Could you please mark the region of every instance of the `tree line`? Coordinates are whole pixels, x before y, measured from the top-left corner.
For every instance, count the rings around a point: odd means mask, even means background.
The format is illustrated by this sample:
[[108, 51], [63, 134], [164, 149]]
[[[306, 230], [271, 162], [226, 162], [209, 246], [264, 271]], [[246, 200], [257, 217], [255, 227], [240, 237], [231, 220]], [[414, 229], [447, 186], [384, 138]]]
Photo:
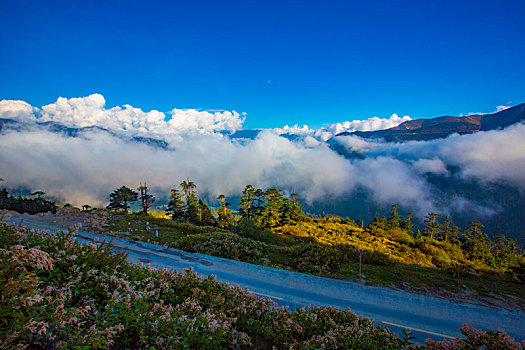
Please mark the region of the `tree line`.
[[[284, 225], [291, 222], [300, 220], [304, 215], [300, 203], [300, 196], [296, 193], [292, 193], [288, 199], [279, 189], [271, 188], [264, 190], [247, 185], [243, 191], [238, 204], [239, 215], [234, 215], [234, 211], [229, 208], [231, 204], [227, 202], [223, 193], [216, 197], [221, 202], [216, 219], [207, 204], [197, 196], [196, 184], [188, 179], [181, 182], [178, 187], [173, 187], [170, 191], [170, 196], [166, 211], [172, 220], [200, 225], [218, 226], [229, 230], [239, 221], [250, 221], [263, 228], [271, 228]], [[127, 213], [132, 203], [140, 200], [143, 213], [147, 214], [156, 197], [149, 194], [149, 189], [146, 184], [141, 184], [137, 192], [125, 186], [116, 189], [110, 195], [110, 202], [106, 209]]]
[[424, 225], [421, 232], [419, 229], [415, 232], [412, 222], [413, 214], [408, 212], [405, 218], [398, 214], [398, 205], [393, 205], [391, 211], [390, 217], [381, 216], [377, 216], [367, 225], [367, 229], [373, 234], [380, 234], [385, 231], [387, 238], [389, 233], [396, 232], [396, 230], [402, 230], [411, 236], [416, 240], [428, 239], [440, 242], [447, 242], [458, 246], [466, 253], [471, 260], [477, 260], [491, 267], [505, 269], [511, 266], [517, 265], [521, 252], [516, 240], [508, 238], [501, 234], [496, 236], [492, 239], [483, 231], [484, 225], [478, 220], [470, 222], [464, 230], [455, 225], [450, 218], [437, 213], [430, 213], [424, 217]]
[[50, 212], [55, 213], [57, 209], [56, 203], [50, 201], [43, 198], [44, 192], [42, 191], [36, 191], [31, 193], [29, 198], [20, 196], [16, 196], [10, 195], [6, 188], [3, 188], [0, 192], [0, 210], [9, 210], [21, 213], [27, 213], [32, 215], [40, 213]]

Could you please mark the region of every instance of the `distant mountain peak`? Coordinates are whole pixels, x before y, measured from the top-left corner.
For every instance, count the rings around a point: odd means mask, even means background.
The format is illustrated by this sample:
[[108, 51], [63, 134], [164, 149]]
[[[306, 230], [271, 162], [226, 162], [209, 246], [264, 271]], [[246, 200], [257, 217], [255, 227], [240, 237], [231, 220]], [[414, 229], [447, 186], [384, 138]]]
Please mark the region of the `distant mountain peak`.
[[395, 127], [383, 130], [369, 131], [344, 132], [335, 136], [355, 135], [365, 138], [383, 138], [389, 142], [398, 142], [414, 140], [427, 140], [443, 138], [455, 133], [460, 134], [467, 134], [482, 131], [493, 130], [506, 127], [520, 122], [525, 120], [525, 102], [498, 112], [487, 114], [472, 115], [460, 117], [444, 116], [428, 119], [418, 119], [407, 121]]

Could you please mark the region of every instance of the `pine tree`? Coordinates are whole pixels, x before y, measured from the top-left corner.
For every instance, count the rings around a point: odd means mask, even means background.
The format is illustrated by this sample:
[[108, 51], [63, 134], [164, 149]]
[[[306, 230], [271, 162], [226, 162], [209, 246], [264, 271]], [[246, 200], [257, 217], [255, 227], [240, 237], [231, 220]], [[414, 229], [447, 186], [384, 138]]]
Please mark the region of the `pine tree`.
[[485, 227], [482, 223], [476, 220], [477, 221], [470, 222], [468, 226], [465, 231], [463, 239], [463, 246], [465, 250], [469, 253], [470, 258], [484, 262], [489, 266], [493, 266], [495, 262], [494, 258], [490, 250], [490, 241], [487, 235], [481, 229]]
[[233, 216], [232, 211], [227, 208], [227, 207], [231, 204], [225, 201], [225, 196], [221, 194], [216, 198], [221, 201], [221, 205], [219, 209], [218, 216], [218, 226], [225, 229], [231, 229], [234, 225], [235, 221]]
[[125, 186], [121, 186], [121, 187], [117, 189], [110, 194], [110, 202], [106, 209], [118, 211], [118, 210], [122, 210], [127, 214], [129, 207], [129, 203], [137, 201], [138, 197], [138, 193], [129, 188]]
[[366, 227], [369, 231], [373, 234], [381, 233], [382, 231], [387, 229], [388, 226], [386, 217], [384, 216], [379, 216], [378, 217], [379, 213], [375, 213], [376, 216], [373, 219]]
[[214, 217], [206, 203], [205, 203], [201, 200], [199, 200], [200, 218], [200, 224], [206, 226], [214, 226], [216, 222], [215, 221], [215, 217]]
[[255, 190], [252, 185], [247, 185], [243, 191], [238, 204], [240, 217], [244, 220], [250, 220], [254, 219], [255, 213]]
[[168, 204], [168, 207], [166, 212], [171, 215], [172, 220], [179, 220], [183, 218], [184, 216], [184, 201], [183, 201], [179, 191], [175, 188], [173, 188], [170, 193], [170, 200]]
[[409, 212], [406, 216], [406, 219], [402, 221], [401, 226], [401, 228], [405, 230], [408, 234], [413, 235], [413, 225], [412, 221], [411, 221], [413, 217], [413, 213]]
[[196, 189], [196, 185], [188, 179], [180, 184], [186, 201], [186, 205], [185, 216], [188, 221], [192, 223], [197, 224], [201, 222], [201, 212], [195, 190]]
[[452, 232], [453, 228], [451, 227], [452, 221], [451, 219], [447, 217], [444, 221], [442, 225], [441, 224], [437, 233], [436, 239], [441, 240], [447, 241], [450, 239]]
[[266, 204], [263, 211], [261, 221], [262, 226], [268, 228], [277, 227], [281, 223], [281, 219], [282, 209], [284, 203], [283, 196], [280, 190], [273, 188], [269, 188], [264, 193], [266, 201]]
[[296, 193], [292, 193], [291, 196], [291, 219], [295, 221], [299, 221], [304, 215], [301, 204], [300, 203], [301, 199], [300, 195]]
[[401, 218], [398, 213], [397, 208], [398, 210], [398, 205], [394, 204], [391, 208], [391, 213], [390, 217], [387, 222], [387, 225], [389, 229], [400, 227]]
[[194, 198], [191, 198], [187, 206], [187, 208], [185, 214], [186, 219], [191, 223], [196, 224], [200, 224], [202, 219], [201, 214], [201, 209], [199, 205], [199, 203], [196, 197], [192, 197]]
[[433, 239], [437, 236], [436, 235], [439, 231], [440, 225], [438, 221], [438, 220], [441, 215], [436, 213], [429, 213], [428, 215], [424, 217], [424, 221], [425, 225], [423, 229], [423, 235], [424, 235]]
[[261, 226], [262, 225], [262, 221], [266, 200], [266, 196], [265, 192], [261, 189], [256, 189], [254, 193], [255, 200], [252, 206], [253, 212], [253, 218], [252, 218], [257, 225]]
[[188, 179], [182, 182], [181, 181], [180, 187], [181, 187], [185, 197], [186, 203], [189, 207], [190, 202], [192, 201], [196, 201], [196, 196], [195, 191], [196, 187], [195, 183]]

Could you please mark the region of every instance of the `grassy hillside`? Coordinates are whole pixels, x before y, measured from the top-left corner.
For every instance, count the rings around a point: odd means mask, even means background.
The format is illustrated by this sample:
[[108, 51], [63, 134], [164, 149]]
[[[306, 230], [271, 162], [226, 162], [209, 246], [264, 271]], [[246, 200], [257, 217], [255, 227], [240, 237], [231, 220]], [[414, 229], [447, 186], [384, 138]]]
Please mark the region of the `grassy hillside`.
[[[525, 297], [522, 286], [524, 258], [517, 253], [506, 266], [490, 266], [485, 262], [474, 258], [458, 243], [446, 242], [423, 236], [416, 238], [399, 228], [382, 230], [372, 226], [364, 228], [350, 221], [335, 217], [319, 218], [306, 218], [269, 229], [263, 229], [250, 221], [240, 221], [231, 231], [209, 226], [200, 226], [135, 214], [112, 215], [110, 229], [120, 235], [124, 232], [132, 239], [156, 243], [190, 252], [198, 252], [251, 263], [259, 264], [345, 280], [357, 280], [365, 283], [398, 288], [452, 298], [451, 293], [466, 292], [475, 301], [480, 301], [484, 297], [497, 297], [502, 301], [514, 302], [521, 306], [525, 305]], [[359, 256], [361, 250], [362, 274], [359, 276]]]

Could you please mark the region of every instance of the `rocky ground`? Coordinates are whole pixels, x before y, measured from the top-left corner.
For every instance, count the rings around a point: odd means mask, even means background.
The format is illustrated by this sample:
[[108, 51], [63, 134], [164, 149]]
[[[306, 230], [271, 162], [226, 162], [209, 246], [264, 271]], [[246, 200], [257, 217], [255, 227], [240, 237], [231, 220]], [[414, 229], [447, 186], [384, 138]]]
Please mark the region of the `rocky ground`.
[[[41, 223], [49, 225], [53, 225], [64, 228], [74, 228], [95, 233], [102, 233], [107, 232], [109, 220], [109, 215], [106, 211], [97, 209], [89, 211], [81, 211], [80, 209], [72, 207], [65, 207], [57, 210], [57, 214], [47, 213], [38, 214], [33, 216], [38, 216]], [[0, 211], [0, 215], [8, 214], [17, 217], [20, 221], [22, 225], [24, 217], [28, 217], [32, 215], [15, 213], [10, 211], [3, 210]]]

